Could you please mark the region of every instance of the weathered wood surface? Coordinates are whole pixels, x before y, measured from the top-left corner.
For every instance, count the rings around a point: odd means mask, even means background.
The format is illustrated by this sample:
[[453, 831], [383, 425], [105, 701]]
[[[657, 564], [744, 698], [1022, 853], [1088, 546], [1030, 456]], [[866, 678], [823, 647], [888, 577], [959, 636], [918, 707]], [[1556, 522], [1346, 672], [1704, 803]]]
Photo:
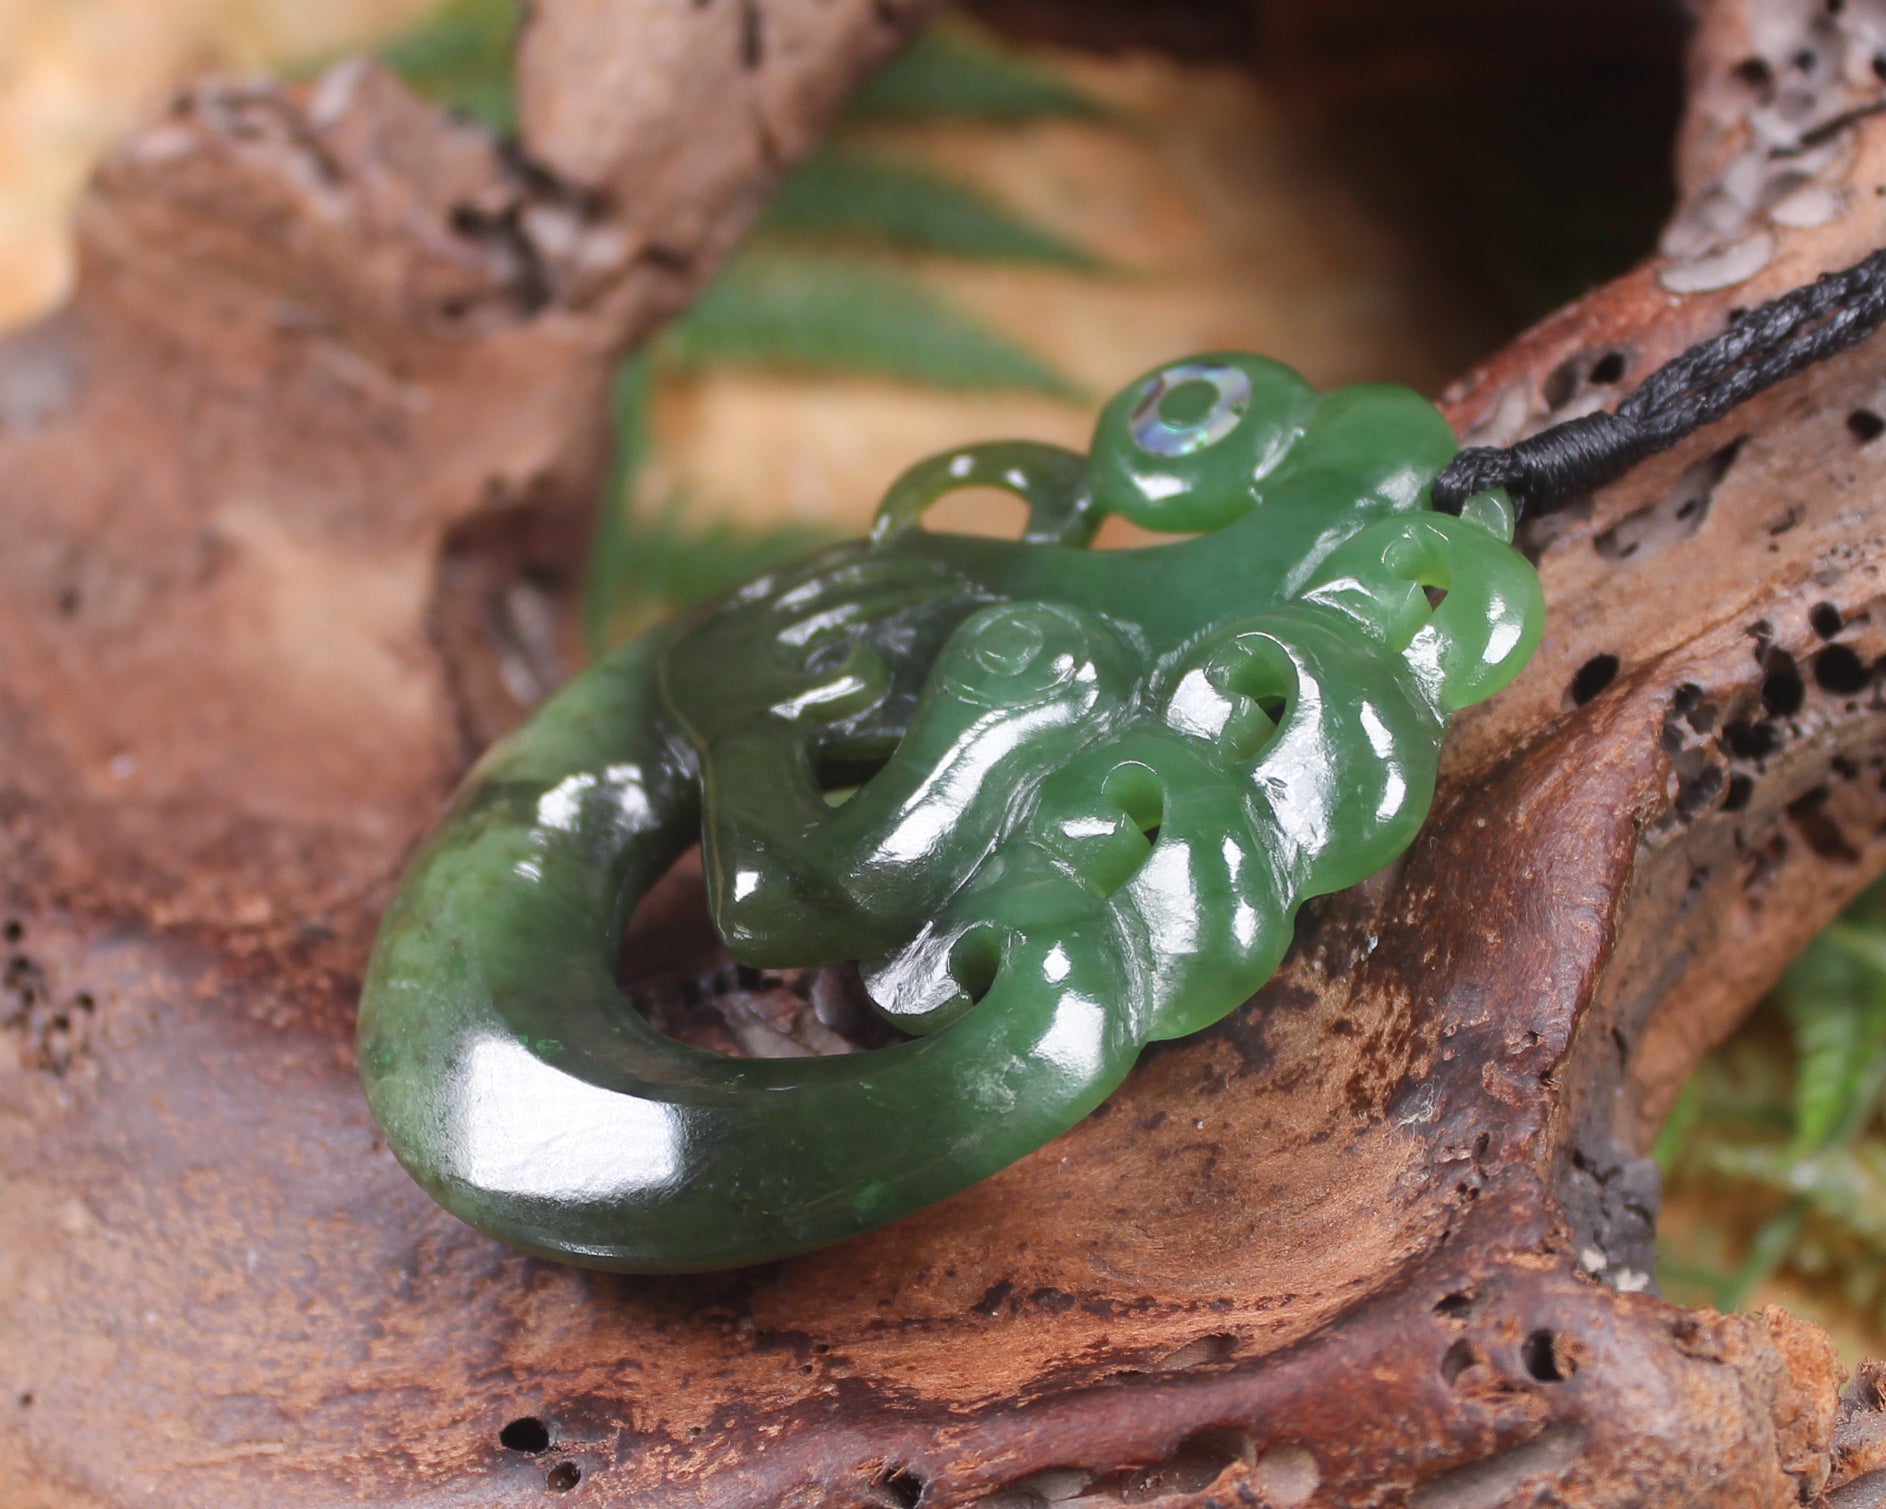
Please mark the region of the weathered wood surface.
[[[472, 753], [567, 669], [567, 604], [615, 355], [693, 288], [853, 80], [924, 8], [835, 0], [671, 7], [648, 0], [539, 0], [521, 60], [525, 162], [430, 114], [373, 69], [345, 70], [299, 92], [207, 85], [106, 163], [82, 213], [83, 277], [72, 308], [0, 346], [0, 805], [7, 951], [0, 1078], [0, 1500], [19, 1505], [385, 1504], [860, 1505], [1678, 1506], [1863, 1505], [1886, 1483], [1886, 1428], [1870, 1371], [1845, 1403], [1825, 1339], [1795, 1319], [1686, 1313], [1646, 1292], [1657, 1194], [1643, 1151], [1682, 1078], [1844, 900], [1886, 865], [1886, 437], [1886, 346], [1877, 341], [1785, 386], [1532, 535], [1553, 605], [1545, 649], [1519, 684], [1458, 727], [1435, 820], [1396, 872], [1313, 910], [1285, 973], [1223, 1027], [1153, 1053], [1105, 1111], [995, 1181], [834, 1252], [718, 1278], [605, 1278], [517, 1258], [435, 1210], [377, 1144], [352, 1072], [351, 1006], [374, 921], [407, 849]], [[1662, 257], [1524, 336], [1448, 396], [1463, 433], [1503, 439], [1603, 401], [1744, 306], [1886, 243], [1886, 129], [1871, 12], [1797, 0], [1720, 0], [1698, 29], [1679, 212]], [[549, 1452], [506, 1447], [501, 1427], [546, 1421]]]

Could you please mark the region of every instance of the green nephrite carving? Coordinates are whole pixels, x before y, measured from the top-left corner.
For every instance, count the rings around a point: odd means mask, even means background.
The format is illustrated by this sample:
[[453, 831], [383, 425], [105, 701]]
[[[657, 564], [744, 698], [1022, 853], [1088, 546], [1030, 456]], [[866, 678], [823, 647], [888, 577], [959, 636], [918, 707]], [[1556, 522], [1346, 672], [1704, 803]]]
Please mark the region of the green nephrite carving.
[[[801, 1252], [889, 1221], [993, 1173], [1067, 1129], [1115, 1089], [1146, 1042], [1194, 1032], [1246, 1001], [1280, 962], [1299, 902], [1370, 876], [1409, 844], [1428, 810], [1447, 715], [1509, 682], [1537, 645], [1544, 603], [1502, 494], [1478, 496], [1456, 518], [1431, 511], [1426, 488], [1457, 447], [1440, 413], [1410, 390], [1366, 384], [1319, 395], [1288, 367], [1244, 354], [1210, 354], [1161, 369], [1131, 386], [1102, 412], [1090, 456], [1025, 441], [978, 446], [919, 463], [890, 489], [871, 536], [765, 576], [623, 647], [581, 676], [482, 761], [407, 877], [381, 932], [361, 1005], [360, 1061], [372, 1107], [396, 1155], [437, 1200], [472, 1224], [530, 1251], [597, 1267], [639, 1271], [715, 1269]], [[663, 1037], [624, 1001], [614, 975], [624, 920], [655, 879], [698, 839], [714, 922], [736, 957], [762, 967], [859, 960], [872, 998], [912, 1041], [832, 1058], [740, 1061]], [[940, 495], [969, 486], [1007, 489], [1028, 506], [1020, 542], [931, 532], [920, 521]], [[1085, 549], [1107, 514], [1191, 537], [1137, 549]]]

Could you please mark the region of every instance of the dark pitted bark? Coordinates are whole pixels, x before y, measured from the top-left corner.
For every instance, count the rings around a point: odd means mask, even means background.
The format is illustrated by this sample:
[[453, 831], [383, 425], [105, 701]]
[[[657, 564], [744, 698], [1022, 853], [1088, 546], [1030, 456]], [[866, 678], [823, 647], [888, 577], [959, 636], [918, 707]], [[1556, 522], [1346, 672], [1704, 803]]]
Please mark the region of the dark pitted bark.
[[[1435, 819], [1396, 872], [1315, 908], [1281, 977], [1220, 1028], [1150, 1054], [1120, 1096], [1068, 1136], [959, 1199], [836, 1250], [763, 1269], [689, 1280], [606, 1277], [520, 1259], [435, 1210], [377, 1143], [352, 1071], [351, 1006], [374, 921], [405, 853], [473, 752], [565, 672], [567, 604], [616, 356], [692, 290], [854, 79], [923, 8], [836, 0], [538, 0], [522, 54], [523, 155], [435, 117], [374, 68], [345, 68], [300, 91], [208, 84], [104, 165], [81, 215], [83, 274], [71, 308], [0, 346], [0, 727], [7, 1055], [0, 1059], [0, 1497], [19, 1505], [536, 1503], [548, 1491], [615, 1505], [995, 1506], [1763, 1506], [1873, 1503], [1886, 1462], [1877, 1368], [1846, 1389], [1822, 1335], [1793, 1318], [1686, 1312], [1647, 1293], [1658, 1188], [1644, 1150], [1682, 1080], [1813, 931], [1885, 863], [1886, 439], [1886, 347], [1876, 341], [1777, 391], [1532, 534], [1553, 605], [1545, 649], [1519, 685], [1458, 726]], [[1663, 256], [1522, 337], [1448, 396], [1464, 434], [1497, 441], [1590, 407], [1751, 303], [1886, 242], [1886, 122], [1861, 15], [1802, 0], [1720, 0], [1697, 34], [1680, 209]], [[671, 966], [709, 972], [739, 1034], [790, 1019], [789, 984], [720, 975], [670, 927]]]

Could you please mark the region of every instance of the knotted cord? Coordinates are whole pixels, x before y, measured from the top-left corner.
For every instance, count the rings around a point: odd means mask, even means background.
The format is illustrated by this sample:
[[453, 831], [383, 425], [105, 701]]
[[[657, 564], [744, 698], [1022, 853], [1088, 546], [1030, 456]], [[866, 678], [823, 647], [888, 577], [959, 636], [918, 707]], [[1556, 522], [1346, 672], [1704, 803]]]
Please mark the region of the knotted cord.
[[1883, 247], [1852, 267], [1831, 273], [1733, 318], [1726, 331], [1692, 347], [1656, 370], [1612, 412], [1599, 412], [1570, 419], [1505, 447], [1464, 448], [1432, 483], [1435, 507], [1455, 513], [1468, 497], [1495, 488], [1506, 487], [1521, 518], [1547, 513], [1616, 479], [1645, 457], [1670, 448], [1761, 391], [1865, 339], [1886, 322], [1886, 251]]

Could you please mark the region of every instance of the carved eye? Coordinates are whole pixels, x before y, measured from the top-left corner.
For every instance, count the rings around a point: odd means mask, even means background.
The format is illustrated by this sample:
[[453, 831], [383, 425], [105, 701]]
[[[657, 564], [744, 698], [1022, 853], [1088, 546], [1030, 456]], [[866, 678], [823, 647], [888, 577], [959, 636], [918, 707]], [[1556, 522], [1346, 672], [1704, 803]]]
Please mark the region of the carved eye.
[[1317, 397], [1300, 376], [1278, 362], [1241, 353], [1208, 353], [1158, 368], [1117, 395], [1101, 413], [1093, 440], [1089, 476], [1096, 508], [1121, 514], [1144, 527], [1165, 533], [1215, 530], [1250, 512], [1259, 502], [1262, 483], [1281, 464], [1306, 427]]
[[1234, 432], [1250, 405], [1253, 389], [1249, 375], [1237, 367], [1197, 359], [1171, 366], [1144, 380], [1129, 414], [1129, 431], [1139, 446], [1155, 455], [1168, 458], [1187, 455], [1215, 444]]
[[1047, 635], [1038, 616], [1004, 613], [982, 619], [966, 637], [969, 657], [986, 673], [997, 678], [1014, 676], [1032, 668], [1046, 646]]
[[1010, 708], [1033, 706], [1057, 696], [1078, 681], [1091, 688], [1095, 681], [1094, 648], [1089, 631], [1075, 611], [1050, 603], [1018, 603], [993, 606], [971, 616], [961, 625], [939, 659], [936, 676], [956, 696], [970, 702]]

